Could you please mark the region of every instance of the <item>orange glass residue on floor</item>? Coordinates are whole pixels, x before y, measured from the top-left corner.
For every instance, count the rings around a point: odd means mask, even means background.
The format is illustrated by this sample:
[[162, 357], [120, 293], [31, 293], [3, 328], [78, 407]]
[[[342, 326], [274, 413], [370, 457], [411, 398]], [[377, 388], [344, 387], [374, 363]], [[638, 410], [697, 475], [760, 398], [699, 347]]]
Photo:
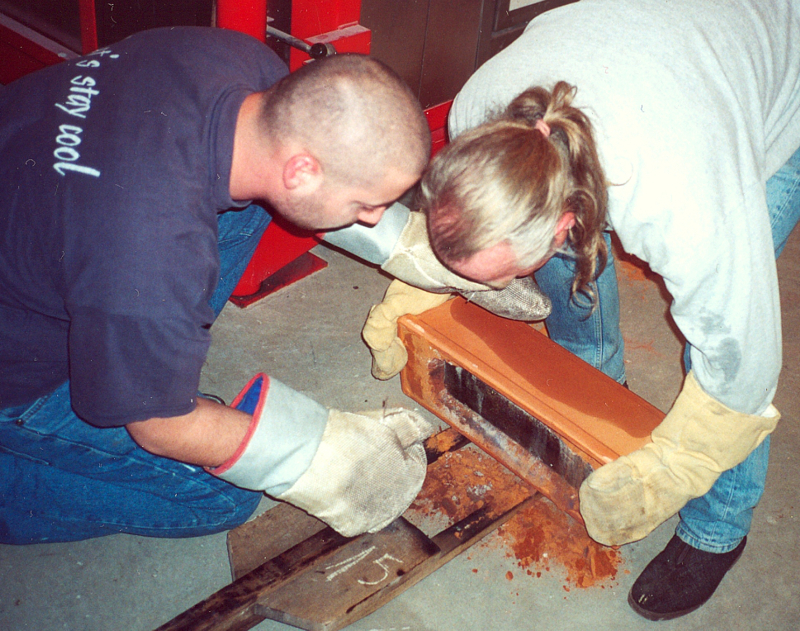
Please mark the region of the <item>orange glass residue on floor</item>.
[[573, 586], [584, 588], [615, 579], [622, 559], [619, 551], [596, 543], [588, 535], [583, 526], [559, 510], [543, 496], [539, 496], [533, 505], [522, 511], [500, 528], [500, 538], [509, 549], [508, 556], [516, 559], [519, 566], [531, 576], [540, 575], [540, 569], [549, 570], [552, 565], [562, 566], [566, 571], [567, 582]]
[[[615, 579], [622, 559], [619, 551], [598, 544], [591, 540], [583, 526], [557, 508], [540, 494], [530, 506], [522, 510], [499, 529], [491, 545], [500, 544], [508, 557], [514, 559], [526, 576], [536, 578], [553, 567], [564, 567], [567, 585], [582, 588], [602, 584]], [[444, 529], [469, 515], [473, 511], [486, 505], [506, 507], [512, 506], [531, 494], [529, 487], [494, 459], [475, 449], [466, 448], [446, 454], [429, 468], [424, 487], [405, 516], [424, 531], [431, 531], [430, 524], [436, 524], [436, 531]], [[508, 570], [505, 577], [511, 581], [515, 575]]]
[[419, 522], [433, 521], [452, 525], [488, 503], [494, 509], [489, 512], [489, 517], [497, 517], [530, 495], [529, 489], [513, 474], [495, 460], [473, 449], [465, 448], [457, 451], [446, 453], [435, 463], [429, 467], [424, 486], [409, 509], [413, 515], [405, 515], [416, 525], [426, 530]]

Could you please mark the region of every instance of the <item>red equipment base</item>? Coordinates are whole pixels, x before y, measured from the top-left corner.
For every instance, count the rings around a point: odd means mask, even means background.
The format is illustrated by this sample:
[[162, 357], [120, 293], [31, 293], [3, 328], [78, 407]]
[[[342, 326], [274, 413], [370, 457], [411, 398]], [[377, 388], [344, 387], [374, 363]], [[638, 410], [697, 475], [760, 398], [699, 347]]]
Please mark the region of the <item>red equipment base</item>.
[[313, 232], [298, 229], [279, 217], [275, 217], [267, 227], [242, 277], [234, 290], [230, 300], [240, 307], [245, 307], [289, 284], [325, 267], [328, 264], [308, 251], [320, 242]]
[[305, 252], [286, 265], [263, 280], [257, 291], [249, 295], [232, 295], [229, 300], [235, 305], [241, 308], [246, 307], [279, 290], [326, 267], [328, 263], [310, 252]]

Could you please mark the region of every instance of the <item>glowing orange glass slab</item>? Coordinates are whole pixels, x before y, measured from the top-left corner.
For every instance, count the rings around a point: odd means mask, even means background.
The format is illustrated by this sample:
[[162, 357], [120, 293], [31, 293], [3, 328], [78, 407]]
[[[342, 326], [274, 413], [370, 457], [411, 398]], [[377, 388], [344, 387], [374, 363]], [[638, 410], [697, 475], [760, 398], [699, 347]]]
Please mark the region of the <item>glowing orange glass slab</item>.
[[[449, 365], [465, 370], [478, 379], [482, 387], [493, 390], [548, 428], [577, 456], [594, 468], [639, 448], [649, 440], [650, 433], [663, 419], [663, 413], [651, 404], [562, 348], [528, 324], [500, 318], [459, 297], [418, 316], [403, 316], [398, 323], [399, 334], [409, 353], [409, 362], [400, 375], [405, 393], [464, 434], [471, 440], [547, 495], [537, 474], [532, 477], [530, 471], [540, 467], [525, 447], [493, 430], [490, 421], [474, 414], [451, 396], [442, 378], [442, 366]], [[574, 495], [570, 500], [554, 501], [570, 512], [577, 506]]]

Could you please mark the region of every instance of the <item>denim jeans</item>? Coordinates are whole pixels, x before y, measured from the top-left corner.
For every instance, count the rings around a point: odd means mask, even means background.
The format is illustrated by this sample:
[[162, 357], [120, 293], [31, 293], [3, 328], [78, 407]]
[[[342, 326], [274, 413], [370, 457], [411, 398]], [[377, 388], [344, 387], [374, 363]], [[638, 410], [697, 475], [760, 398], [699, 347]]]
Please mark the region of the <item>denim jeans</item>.
[[608, 248], [608, 263], [596, 282], [596, 307], [593, 311], [591, 299], [585, 294], [572, 295], [571, 287], [575, 272], [574, 259], [568, 255], [558, 254], [552, 257], [535, 275], [538, 285], [551, 300], [553, 305], [552, 312], [546, 321], [548, 333], [555, 342], [620, 383], [625, 383], [624, 344], [619, 325], [619, 295], [613, 254], [611, 248], [610, 236], [606, 233], [604, 237]]
[[[207, 473], [201, 468], [150, 454], [135, 443], [124, 428], [96, 428], [80, 420], [71, 409], [68, 381], [53, 392], [25, 406], [0, 410], [0, 543], [18, 544], [73, 541], [122, 532], [146, 536], [169, 537], [191, 537], [227, 530], [244, 522], [259, 504], [262, 493], [237, 488]], [[238, 282], [270, 219], [269, 214], [257, 205], [219, 215], [220, 281], [209, 302], [217, 316]]]
[[[597, 281], [597, 289], [600, 301], [595, 313], [587, 317], [588, 309], [568, 296], [573, 274], [572, 261], [567, 257], [558, 256], [550, 260], [536, 275], [537, 282], [553, 301], [553, 312], [547, 321], [548, 331], [552, 339], [619, 382], [624, 382], [623, 344], [619, 327], [619, 299], [613, 267], [609, 265]], [[682, 540], [699, 549], [720, 553], [734, 549], [749, 531], [754, 507], [762, 495], [766, 478], [770, 442], [768, 437], [744, 462], [723, 474], [707, 494], [688, 503], [681, 512], [677, 533]], [[791, 232], [800, 218], [800, 148], [767, 183], [766, 192], [776, 258], [781, 253]], [[688, 347], [685, 354], [686, 370], [690, 369]]]
[[[689, 502], [680, 512], [681, 520], [676, 531], [681, 539], [696, 548], [710, 552], [723, 553], [734, 549], [749, 532], [754, 508], [763, 493], [767, 472], [770, 441], [769, 437], [740, 464], [723, 473], [709, 492], [705, 495]], [[781, 254], [792, 231], [800, 218], [800, 149], [798, 149], [785, 165], [767, 181], [766, 193], [772, 231], [773, 243], [776, 259]], [[683, 355], [687, 373], [691, 366], [688, 347]]]

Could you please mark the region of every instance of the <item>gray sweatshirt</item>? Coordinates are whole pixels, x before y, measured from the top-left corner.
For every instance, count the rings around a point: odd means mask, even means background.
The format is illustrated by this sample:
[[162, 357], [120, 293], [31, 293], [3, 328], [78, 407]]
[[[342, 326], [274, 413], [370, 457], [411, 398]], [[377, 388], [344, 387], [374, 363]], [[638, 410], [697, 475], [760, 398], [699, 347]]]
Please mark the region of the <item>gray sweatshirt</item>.
[[578, 87], [574, 103], [590, 116], [610, 187], [609, 221], [627, 251], [645, 261], [664, 279], [673, 299], [670, 313], [692, 347], [691, 358], [697, 379], [706, 392], [738, 412], [761, 414], [773, 400], [781, 366], [781, 333], [778, 285], [764, 184], [800, 146], [800, 0], [583, 0], [538, 16], [519, 39], [480, 68], [457, 96], [449, 120], [451, 136], [477, 125], [529, 87], [564, 80]]

